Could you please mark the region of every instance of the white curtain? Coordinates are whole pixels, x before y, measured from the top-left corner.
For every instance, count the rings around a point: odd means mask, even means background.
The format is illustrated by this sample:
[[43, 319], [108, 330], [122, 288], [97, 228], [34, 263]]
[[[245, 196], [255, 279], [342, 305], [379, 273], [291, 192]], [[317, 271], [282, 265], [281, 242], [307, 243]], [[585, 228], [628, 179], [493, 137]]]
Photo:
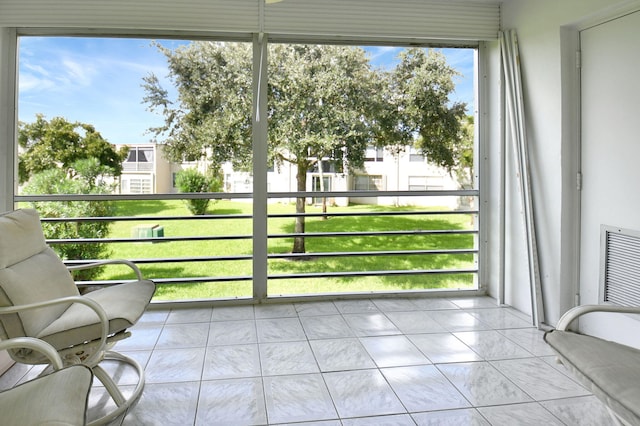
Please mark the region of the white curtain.
[[506, 109], [506, 125], [505, 134], [507, 138], [511, 142], [516, 163], [516, 174], [520, 191], [526, 238], [531, 293], [532, 315], [534, 324], [540, 328], [544, 322], [544, 311], [539, 269], [537, 243], [534, 219], [534, 207], [532, 198], [527, 139], [519, 53], [517, 36], [514, 30], [506, 30], [499, 33], [505, 87]]

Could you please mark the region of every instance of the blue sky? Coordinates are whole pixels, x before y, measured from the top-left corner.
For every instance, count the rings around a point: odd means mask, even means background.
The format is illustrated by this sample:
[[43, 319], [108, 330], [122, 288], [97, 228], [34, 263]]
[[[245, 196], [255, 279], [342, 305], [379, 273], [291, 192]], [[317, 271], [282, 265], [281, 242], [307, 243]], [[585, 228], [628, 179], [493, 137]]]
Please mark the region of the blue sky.
[[[165, 57], [151, 44], [151, 40], [118, 38], [44, 37], [21, 37], [19, 45], [19, 120], [26, 122], [34, 121], [36, 114], [41, 112], [48, 120], [59, 115], [70, 121], [78, 121], [91, 124], [110, 142], [115, 144], [144, 143], [151, 139], [145, 130], [162, 123], [162, 118], [147, 111], [143, 100], [142, 78], [152, 72], [162, 81], [168, 74]], [[444, 49], [450, 64], [464, 74], [458, 81], [454, 100], [471, 103], [473, 99], [473, 57], [470, 50]], [[392, 67], [400, 47], [368, 47], [372, 66]], [[163, 45], [173, 48], [185, 42], [177, 41], [162, 41]], [[163, 88], [170, 89], [169, 81], [163, 80]]]

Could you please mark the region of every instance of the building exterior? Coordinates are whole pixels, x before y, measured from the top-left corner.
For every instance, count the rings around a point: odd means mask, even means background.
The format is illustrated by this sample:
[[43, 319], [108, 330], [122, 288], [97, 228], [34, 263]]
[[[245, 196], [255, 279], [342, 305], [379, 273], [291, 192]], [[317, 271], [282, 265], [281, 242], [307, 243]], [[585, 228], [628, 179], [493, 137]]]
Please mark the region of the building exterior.
[[[322, 174], [317, 168], [308, 174], [306, 191], [311, 192], [324, 190], [328, 192], [349, 191], [406, 191], [451, 190], [459, 189], [459, 185], [455, 178], [443, 168], [430, 164], [427, 159], [413, 148], [409, 148], [397, 154], [383, 148], [369, 147], [366, 152], [364, 169], [351, 174], [337, 172], [330, 161], [324, 161]], [[206, 171], [206, 162], [195, 162], [171, 163], [162, 155], [162, 144], [129, 144], [130, 152], [123, 165], [123, 173], [120, 178], [119, 192], [125, 194], [176, 193], [175, 176], [181, 170], [189, 168], [197, 168], [202, 172]], [[451, 197], [415, 197], [405, 196], [383, 197], [363, 197], [333, 197], [328, 200], [330, 205], [346, 205], [350, 203], [392, 205], [425, 205], [456, 208], [458, 203]], [[296, 192], [296, 166], [287, 162], [278, 167], [273, 167], [268, 173], [268, 191], [273, 192]], [[223, 187], [224, 192], [235, 193], [251, 192], [253, 179], [250, 173], [237, 171], [228, 163], [222, 167], [224, 182]], [[320, 198], [310, 199], [309, 203], [320, 203]], [[324, 184], [322, 189], [320, 183], [321, 178]]]

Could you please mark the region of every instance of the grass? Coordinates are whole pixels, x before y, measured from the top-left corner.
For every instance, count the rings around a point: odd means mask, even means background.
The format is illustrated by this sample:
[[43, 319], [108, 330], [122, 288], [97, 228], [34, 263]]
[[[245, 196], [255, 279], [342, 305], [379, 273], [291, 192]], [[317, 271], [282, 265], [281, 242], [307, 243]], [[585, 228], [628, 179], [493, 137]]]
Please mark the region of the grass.
[[[268, 274], [292, 274], [324, 272], [448, 269], [474, 268], [474, 255], [464, 254], [393, 256], [370, 256], [369, 251], [473, 248], [473, 235], [453, 234], [447, 235], [373, 236], [305, 238], [306, 250], [310, 255], [309, 260], [269, 259]], [[135, 225], [156, 224], [163, 226], [165, 236], [197, 236], [244, 235], [247, 239], [150, 243], [111, 243], [111, 258], [144, 259], [239, 255], [250, 255], [252, 251], [252, 219], [224, 218], [229, 214], [251, 214], [251, 203], [221, 200], [210, 206], [210, 212], [217, 218], [205, 220], [148, 220], [117, 222], [112, 225], [110, 237], [132, 237], [131, 230]], [[168, 262], [141, 265], [144, 275], [151, 278], [196, 277], [248, 277], [242, 281], [189, 284], [169, 284], [159, 286], [155, 298], [162, 300], [250, 297], [252, 293], [251, 273], [252, 267], [251, 260]], [[355, 277], [330, 277], [307, 279], [273, 279], [268, 282], [269, 295], [390, 291], [453, 288], [472, 288], [474, 274], [435, 274], [431, 275]], [[306, 218], [306, 232], [338, 232], [448, 229], [453, 230], [471, 229], [471, 215], [460, 214], [441, 216], [418, 215], [406, 216], [376, 216], [313, 218]], [[176, 200], [159, 201], [117, 201], [119, 216], [190, 216], [182, 201]], [[344, 212], [407, 211], [413, 208], [359, 205], [346, 207], [329, 207], [329, 213]], [[268, 234], [284, 234], [293, 232], [294, 218], [271, 218], [268, 223]], [[293, 238], [269, 238], [268, 253], [289, 253], [293, 245]], [[122, 267], [109, 267], [103, 273], [100, 279], [118, 279], [128, 276]], [[347, 257], [313, 257], [313, 253], [334, 252], [363, 252], [363, 256]], [[293, 205], [271, 204], [268, 213], [293, 213], [295, 209]], [[306, 212], [320, 212], [319, 208], [309, 205]]]

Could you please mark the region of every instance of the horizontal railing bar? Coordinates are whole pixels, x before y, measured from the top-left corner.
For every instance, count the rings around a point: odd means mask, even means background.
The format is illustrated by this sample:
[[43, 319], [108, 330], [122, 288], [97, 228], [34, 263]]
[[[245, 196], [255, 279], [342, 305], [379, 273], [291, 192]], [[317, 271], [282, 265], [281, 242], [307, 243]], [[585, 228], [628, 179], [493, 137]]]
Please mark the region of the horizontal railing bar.
[[330, 217], [377, 216], [403, 216], [426, 215], [453, 215], [478, 214], [478, 210], [452, 210], [448, 211], [442, 210], [444, 211], [414, 211], [380, 212], [337, 212], [315, 213], [294, 213], [272, 214], [267, 215], [270, 218], [305, 217]]
[[249, 235], [231, 235], [227, 236], [195, 236], [173, 237], [160, 237], [138, 238], [92, 238], [70, 239], [50, 239], [46, 240], [48, 244], [80, 244], [103, 243], [134, 243], [139, 242], [146, 243], [165, 242], [188, 241], [208, 241], [231, 240], [251, 239], [253, 237]]
[[410, 197], [423, 196], [453, 196], [457, 197], [466, 196], [479, 196], [479, 190], [407, 190], [405, 191], [352, 191], [310, 192], [270, 192], [267, 194], [269, 198], [333, 198], [346, 197], [359, 198], [382, 197], [391, 197], [406, 196]]
[[[224, 215], [203, 215], [181, 216], [116, 216], [94, 217], [78, 217], [74, 218], [44, 217], [40, 218], [42, 222], [106, 222], [129, 221], [162, 221], [185, 220], [213, 220], [236, 219], [252, 219], [253, 216], [249, 214], [226, 214]], [[428, 215], [455, 215], [478, 214], [478, 210], [456, 210], [444, 211], [408, 211], [386, 212], [338, 212], [316, 213], [295, 213], [267, 214], [268, 218], [309, 217], [337, 217], [380, 216], [405, 216]]]
[[[144, 242], [164, 242], [187, 241], [209, 241], [251, 239], [252, 235], [229, 235], [225, 236], [199, 236], [165, 237], [133, 238], [92, 238], [70, 239], [48, 239], [46, 243], [53, 244], [78, 244], [101, 243], [121, 243]], [[414, 235], [444, 235], [467, 234], [477, 234], [478, 230], [411, 230], [407, 231], [376, 231], [342, 232], [308, 233], [272, 234], [267, 236], [271, 239], [303, 237], [306, 238], [329, 237], [371, 236], [391, 236]]]
[[[268, 275], [267, 279], [295, 279], [312, 278], [345, 277], [380, 276], [426, 275], [465, 274], [474, 274], [479, 271], [476, 269], [460, 269], [456, 270], [411, 270], [407, 271], [399, 270], [375, 271], [330, 272], [326, 272], [295, 274], [284, 274]], [[210, 282], [218, 282], [245, 281], [252, 280], [253, 276], [231, 276], [229, 277], [193, 277], [171, 278], [150, 278], [157, 284], [184, 284]], [[131, 280], [105, 280], [101, 281], [76, 281], [77, 286], [106, 286], [118, 284], [124, 282], [131, 282]]]
[[[312, 258], [335, 257], [382, 256], [431, 255], [445, 255], [478, 254], [478, 249], [442, 249], [438, 250], [416, 250], [382, 251], [338, 252], [284, 253], [268, 254], [268, 259]], [[250, 254], [247, 255], [214, 256], [194, 257], [166, 258], [150, 258], [128, 259], [134, 263], [141, 264], [174, 263], [205, 262], [250, 260], [254, 257]], [[64, 260], [65, 265], [81, 265], [95, 262], [98, 260]]]
[[432, 275], [455, 274], [473, 274], [479, 271], [476, 269], [462, 269], [458, 270], [399, 270], [377, 271], [364, 271], [342, 272], [324, 272], [314, 273], [288, 274], [268, 275], [268, 279], [289, 279], [316, 278], [339, 277], [350, 277], [373, 276], [392, 276], [415, 275]]
[[404, 230], [400, 231], [365, 231], [343, 232], [338, 232], [314, 233], [310, 232], [304, 233], [276, 234], [269, 234], [267, 238], [282, 238], [305, 237], [315, 237], [334, 236], [338, 237], [343, 236], [375, 236], [382, 235], [386, 236], [395, 235], [436, 235], [459, 234], [477, 234], [478, 230]]
[[[253, 199], [252, 193], [211, 193], [206, 193], [182, 193], [160, 194], [59, 194], [37, 195], [17, 195], [13, 198], [15, 202], [74, 201], [98, 201], [121, 200], [159, 200], [212, 199]], [[428, 191], [370, 191], [302, 192], [272, 192], [267, 194], [268, 198], [320, 198], [343, 197], [364, 198], [377, 197], [393, 197], [404, 196], [408, 197], [429, 196], [479, 196], [479, 190], [432, 190]]]
[[424, 250], [374, 251], [348, 252], [344, 252], [292, 253], [270, 254], [269, 253], [268, 258], [273, 259], [290, 258], [341, 257], [376, 256], [383, 256], [428, 255], [444, 255], [474, 254], [478, 253], [478, 249], [451, 249], [447, 250], [444, 249], [440, 250]]

